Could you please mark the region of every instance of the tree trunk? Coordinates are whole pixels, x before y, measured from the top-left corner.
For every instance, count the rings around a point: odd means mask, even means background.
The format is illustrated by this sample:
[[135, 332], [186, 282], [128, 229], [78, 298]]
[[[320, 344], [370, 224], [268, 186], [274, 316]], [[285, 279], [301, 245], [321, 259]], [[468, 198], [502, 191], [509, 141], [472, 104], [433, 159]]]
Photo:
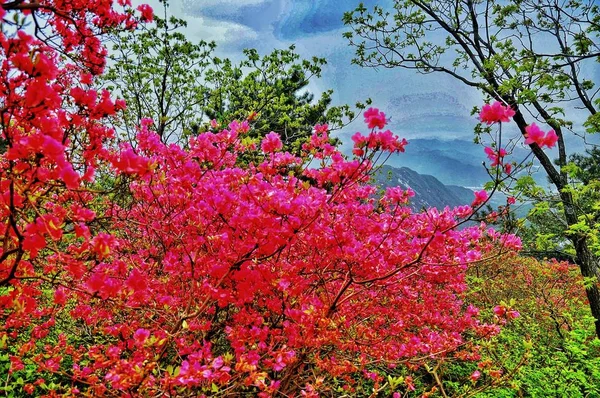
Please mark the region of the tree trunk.
[[600, 291], [598, 288], [598, 278], [597, 265], [595, 264], [595, 260], [588, 246], [587, 241], [584, 237], [579, 239], [572, 239], [577, 253], [576, 261], [584, 278], [595, 278], [595, 283], [586, 287], [586, 293], [594, 320], [595, 326], [596, 334], [600, 339]]

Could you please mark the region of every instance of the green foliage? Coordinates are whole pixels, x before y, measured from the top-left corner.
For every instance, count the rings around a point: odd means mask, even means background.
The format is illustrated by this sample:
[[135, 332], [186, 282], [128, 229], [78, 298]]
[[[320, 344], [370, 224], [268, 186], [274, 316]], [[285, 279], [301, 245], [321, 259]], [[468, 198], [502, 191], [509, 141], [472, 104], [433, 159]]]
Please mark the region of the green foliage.
[[559, 194], [545, 190], [536, 184], [531, 176], [526, 176], [519, 178], [513, 188], [523, 200], [531, 201], [533, 206], [519, 232], [524, 244], [525, 250], [539, 258], [552, 257], [573, 259], [576, 254], [573, 242], [579, 239], [585, 239], [594, 255], [600, 256], [600, 179], [599, 168], [600, 150], [593, 149], [584, 154], [575, 154], [570, 157], [570, 162], [561, 169], [569, 177], [569, 184], [563, 188], [562, 193], [568, 193], [577, 207], [578, 213], [577, 221], [568, 225], [564, 211], [564, 207]]

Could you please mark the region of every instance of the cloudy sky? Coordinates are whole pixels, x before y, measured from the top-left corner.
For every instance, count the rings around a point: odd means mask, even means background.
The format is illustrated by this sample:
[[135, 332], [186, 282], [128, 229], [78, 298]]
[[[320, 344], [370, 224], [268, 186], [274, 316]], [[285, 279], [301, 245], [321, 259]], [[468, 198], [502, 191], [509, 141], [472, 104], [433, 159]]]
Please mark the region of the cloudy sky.
[[[373, 105], [385, 111], [391, 118], [390, 127], [398, 134], [409, 139], [419, 137], [454, 138], [459, 137], [471, 139], [475, 122], [469, 110], [480, 101], [480, 96], [475, 92], [444, 76], [422, 76], [412, 71], [363, 68], [351, 64], [353, 50], [341, 35], [346, 29], [341, 20], [344, 12], [352, 10], [359, 4], [360, 0], [170, 0], [170, 13], [188, 20], [187, 37], [192, 40], [214, 40], [218, 45], [217, 55], [239, 60], [244, 48], [257, 48], [261, 54], [268, 54], [275, 48], [285, 48], [292, 44], [296, 45], [297, 52], [304, 57], [319, 56], [329, 60], [322, 77], [311, 84], [310, 89], [317, 92], [333, 88], [335, 104], [351, 104], [369, 97], [373, 99]], [[392, 1], [362, 0], [368, 8], [376, 3], [383, 6]], [[150, 0], [151, 4], [157, 13], [161, 12], [161, 7], [156, 0]], [[362, 129], [360, 121], [345, 131]]]

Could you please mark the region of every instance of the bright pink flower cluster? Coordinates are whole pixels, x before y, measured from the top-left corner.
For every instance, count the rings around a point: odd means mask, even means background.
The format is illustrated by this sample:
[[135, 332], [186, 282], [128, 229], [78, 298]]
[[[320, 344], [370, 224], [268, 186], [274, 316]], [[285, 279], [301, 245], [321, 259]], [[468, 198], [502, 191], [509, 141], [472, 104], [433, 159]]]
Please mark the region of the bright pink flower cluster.
[[501, 122], [509, 122], [511, 118], [515, 115], [515, 111], [509, 106], [504, 106], [501, 102], [496, 101], [491, 105], [486, 103], [482, 108], [480, 115], [480, 121], [489, 125], [494, 123]]
[[551, 148], [555, 145], [558, 140], [558, 137], [554, 130], [551, 130], [545, 133], [534, 123], [533, 123], [526, 128], [526, 137], [525, 144], [530, 145], [535, 143], [541, 148], [546, 147]]
[[[351, 137], [354, 143], [353, 154], [357, 156], [364, 156], [367, 152], [367, 150], [380, 150], [392, 153], [403, 152], [405, 151], [405, 146], [409, 143], [404, 139], [400, 140], [398, 136], [394, 135], [390, 130], [383, 131], [371, 131], [369, 135], [365, 136], [358, 132]], [[373, 129], [374, 122], [381, 130], [385, 125], [385, 114], [377, 109], [375, 108], [369, 108], [364, 114], [366, 122], [369, 128]]]
[[364, 120], [367, 125], [368, 129], [375, 129], [373, 128], [383, 129], [387, 122], [385, 115], [385, 113], [376, 108], [370, 108], [364, 112]]
[[479, 206], [488, 200], [489, 196], [486, 190], [480, 190], [474, 192], [474, 193], [475, 198], [470, 206], [475, 207]]
[[152, 22], [154, 18], [154, 13], [152, 8], [147, 4], [142, 4], [137, 7], [137, 10], [140, 11], [141, 15], [141, 20], [144, 22]]
[[141, 156], [137, 155], [132, 148], [128, 145], [124, 145], [119, 155], [112, 160], [113, 166], [119, 171], [126, 174], [143, 174], [149, 170], [150, 166], [150, 160]]
[[279, 134], [273, 132], [269, 132], [263, 139], [261, 143], [261, 148], [263, 152], [268, 153], [272, 153], [280, 150], [284, 147]]
[[331, 145], [331, 141], [328, 133], [329, 131], [329, 126], [326, 124], [319, 124], [314, 127], [314, 132], [308, 142], [302, 145], [302, 149], [307, 152], [311, 153], [317, 158], [322, 158], [330, 156], [336, 151], [335, 147]]

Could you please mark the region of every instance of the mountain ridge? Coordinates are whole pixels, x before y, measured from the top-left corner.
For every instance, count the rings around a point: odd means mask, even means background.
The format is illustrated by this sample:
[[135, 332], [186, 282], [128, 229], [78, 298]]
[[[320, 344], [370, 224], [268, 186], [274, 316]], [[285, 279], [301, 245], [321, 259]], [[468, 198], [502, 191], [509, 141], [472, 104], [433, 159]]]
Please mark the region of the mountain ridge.
[[432, 175], [425, 174], [421, 174], [408, 167], [396, 167], [389, 165], [383, 165], [374, 177], [376, 185], [383, 189], [390, 187], [400, 186], [404, 189], [410, 188], [415, 192], [415, 196], [411, 199], [410, 204], [413, 209], [417, 210], [433, 207], [440, 209], [447, 207], [453, 207], [467, 205], [471, 203], [474, 197], [472, 190], [458, 185], [446, 185]]

